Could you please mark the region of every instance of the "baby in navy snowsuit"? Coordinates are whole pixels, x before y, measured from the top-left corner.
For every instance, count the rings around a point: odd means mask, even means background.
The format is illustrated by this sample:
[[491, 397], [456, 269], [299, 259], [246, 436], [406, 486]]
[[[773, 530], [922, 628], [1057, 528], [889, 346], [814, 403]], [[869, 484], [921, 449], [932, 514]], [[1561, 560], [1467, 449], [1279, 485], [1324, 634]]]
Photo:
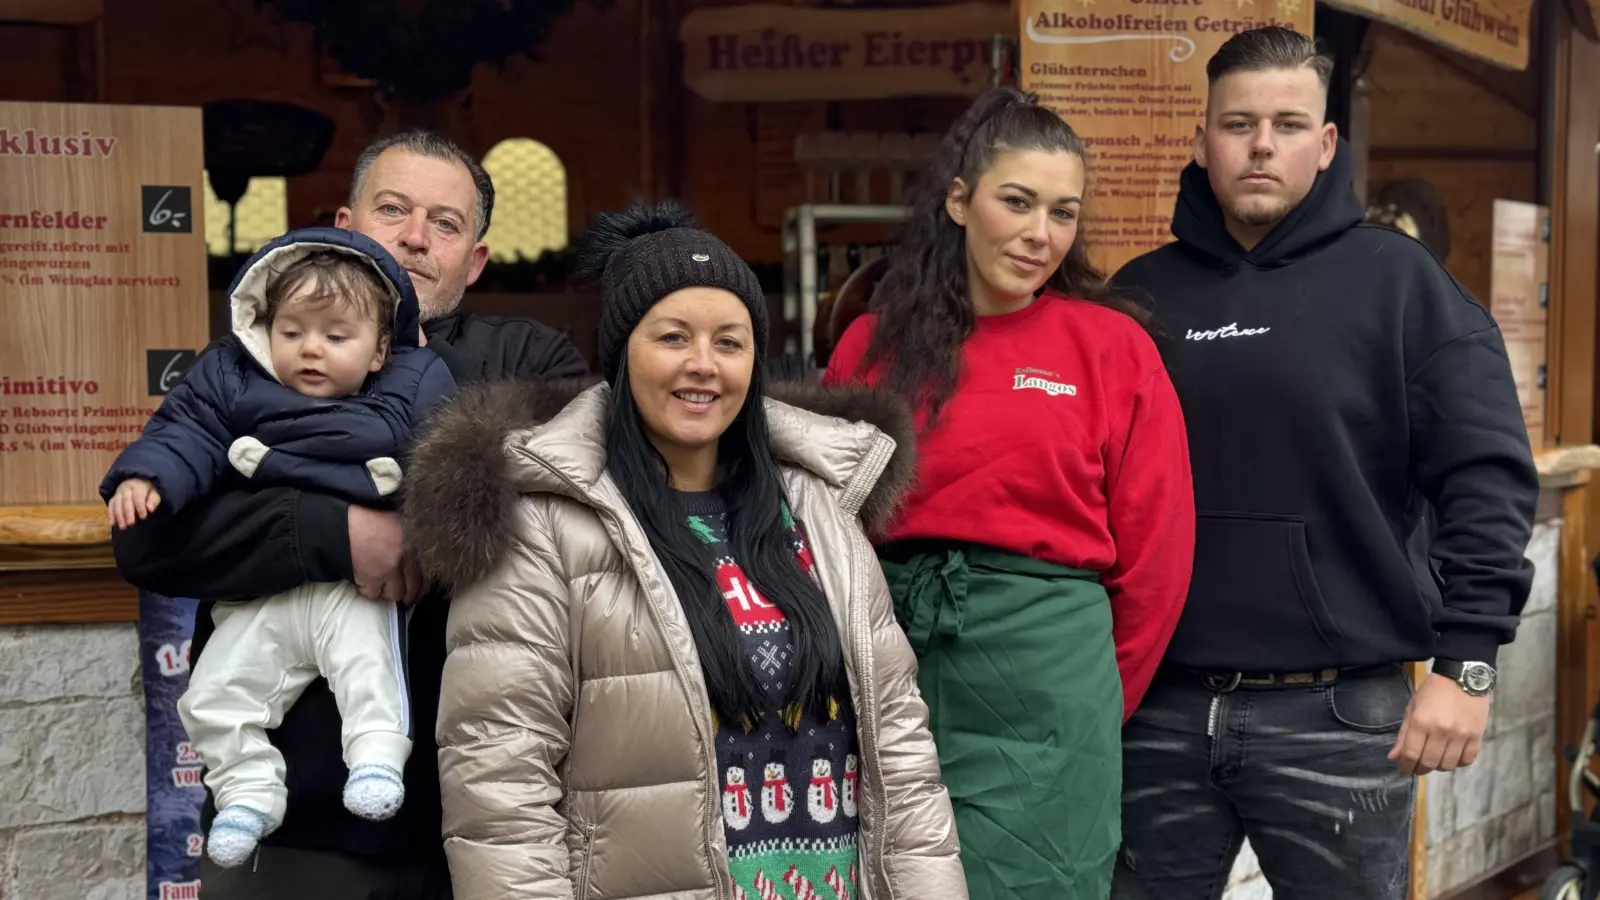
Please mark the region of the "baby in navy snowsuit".
[[[403, 475], [398, 461], [421, 417], [455, 388], [442, 359], [418, 345], [420, 309], [408, 275], [379, 244], [360, 234], [331, 227], [293, 231], [262, 248], [248, 261], [230, 289], [234, 336], [202, 356], [152, 417], [140, 438], [121, 453], [100, 487], [114, 525], [125, 528], [164, 505], [174, 512], [210, 493], [219, 480], [235, 472], [256, 487], [293, 487], [328, 494], [368, 507], [392, 506]], [[195, 665], [178, 709], [219, 810], [208, 835], [207, 852], [221, 866], [238, 866], [285, 817], [287, 798], [284, 758], [266, 737], [313, 679], [325, 677], [341, 711], [343, 756], [349, 771], [343, 802], [351, 812], [374, 820], [392, 817], [404, 800], [402, 773], [413, 744], [404, 665], [404, 613], [393, 604], [363, 599], [350, 582], [306, 584], [274, 597], [214, 605], [215, 632]]]

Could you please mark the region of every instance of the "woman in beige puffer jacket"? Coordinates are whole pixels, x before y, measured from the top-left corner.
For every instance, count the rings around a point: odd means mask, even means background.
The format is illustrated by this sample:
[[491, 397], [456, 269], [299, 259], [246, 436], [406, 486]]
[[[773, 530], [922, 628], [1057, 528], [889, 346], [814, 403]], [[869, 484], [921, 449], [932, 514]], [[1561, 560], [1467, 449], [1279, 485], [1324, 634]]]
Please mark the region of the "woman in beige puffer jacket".
[[[410, 462], [407, 533], [426, 571], [453, 590], [438, 727], [445, 840], [457, 900], [621, 900], [722, 900], [760, 897], [896, 900], [966, 900], [950, 801], [943, 787], [911, 650], [894, 618], [888, 590], [862, 526], [885, 523], [913, 468], [909, 419], [889, 402], [867, 392], [803, 387], [783, 402], [760, 393], [759, 375], [740, 404], [763, 405], [768, 446], [792, 520], [799, 525], [842, 665], [860, 772], [830, 769], [819, 746], [817, 767], [759, 795], [760, 760], [747, 781], [727, 768], [726, 745], [739, 736], [718, 727], [695, 622], [611, 465], [616, 388], [601, 384], [575, 395], [550, 385], [500, 384], [467, 389], [426, 431]], [[676, 490], [687, 436], [699, 435], [738, 391], [734, 341], [699, 337], [699, 325], [680, 321], [682, 335], [655, 337], [644, 310], [677, 302], [686, 320], [701, 314], [681, 301], [708, 285], [733, 293], [751, 310], [755, 350], [764, 348], [765, 318], [753, 274], [712, 236], [677, 224], [671, 229], [627, 235], [630, 265], [605, 269], [601, 357], [612, 385], [622, 379]], [[756, 823], [803, 819], [808, 812], [820, 823], [860, 814], [849, 868], [805, 877], [804, 864], [755, 875], [730, 863], [729, 838]], [[652, 358], [683, 366], [664, 375], [675, 393], [651, 393]], [[747, 595], [737, 583], [722, 595], [766, 605], [767, 586]], [[682, 392], [680, 377], [712, 399]], [[641, 264], [647, 251], [667, 260]]]

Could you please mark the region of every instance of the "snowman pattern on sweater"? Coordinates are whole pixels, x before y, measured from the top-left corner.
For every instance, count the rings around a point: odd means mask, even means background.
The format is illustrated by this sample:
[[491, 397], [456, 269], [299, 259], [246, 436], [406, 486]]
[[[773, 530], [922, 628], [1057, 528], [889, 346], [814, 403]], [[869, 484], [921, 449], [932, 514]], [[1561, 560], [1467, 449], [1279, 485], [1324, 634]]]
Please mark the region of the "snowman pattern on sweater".
[[[769, 706], [760, 721], [753, 723], [716, 722], [723, 820], [736, 896], [740, 900], [849, 900], [857, 894], [858, 832], [856, 778], [860, 762], [856, 718], [848, 697], [831, 699], [826, 721], [787, 702], [793, 652], [790, 626], [780, 611], [749, 581], [735, 560], [727, 540], [726, 510], [714, 494], [683, 494], [692, 532], [709, 545], [716, 562], [716, 580], [741, 635], [744, 652], [766, 689]], [[800, 527], [784, 509], [792, 548], [805, 571], [815, 574], [814, 560]]]

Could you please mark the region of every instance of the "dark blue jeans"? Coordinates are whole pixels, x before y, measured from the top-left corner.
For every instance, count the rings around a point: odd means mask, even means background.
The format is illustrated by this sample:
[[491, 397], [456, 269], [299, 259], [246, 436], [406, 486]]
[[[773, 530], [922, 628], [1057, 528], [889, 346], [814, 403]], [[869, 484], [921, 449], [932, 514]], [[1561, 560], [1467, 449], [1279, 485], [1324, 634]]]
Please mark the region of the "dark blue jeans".
[[1399, 774], [1388, 757], [1411, 695], [1411, 685], [1399, 666], [1312, 686], [1240, 688], [1224, 693], [1212, 692], [1192, 673], [1163, 671], [1124, 730], [1123, 854], [1118, 897], [1148, 894], [1167, 900], [1216, 900], [1220, 897], [1243, 839], [1248, 838], [1277, 900], [1403, 900], [1407, 897], [1415, 779]]

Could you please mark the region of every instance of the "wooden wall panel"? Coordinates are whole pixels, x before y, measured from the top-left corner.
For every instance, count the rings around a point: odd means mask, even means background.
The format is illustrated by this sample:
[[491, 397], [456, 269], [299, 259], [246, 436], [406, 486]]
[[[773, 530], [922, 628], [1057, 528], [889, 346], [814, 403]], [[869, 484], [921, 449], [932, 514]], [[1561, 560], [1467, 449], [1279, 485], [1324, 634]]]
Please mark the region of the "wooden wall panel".
[[[550, 146], [567, 166], [569, 227], [575, 235], [598, 213], [641, 197], [679, 196], [693, 207], [701, 220], [752, 261], [781, 259], [778, 227], [757, 215], [762, 182], [758, 156], [758, 105], [712, 104], [682, 89], [676, 34], [681, 15], [698, 6], [737, 5], [748, 0], [649, 0], [649, 16], [641, 15], [647, 0], [613, 0], [607, 5], [583, 3], [557, 24], [535, 60], [516, 59], [501, 69], [479, 66], [467, 102], [438, 116], [442, 130], [479, 155], [506, 137], [532, 137]], [[380, 107], [367, 89], [337, 88], [324, 83], [309, 28], [296, 24], [281, 29], [250, 0], [144, 0], [106, 5], [106, 102], [193, 105], [221, 98], [251, 97], [296, 103], [318, 110], [336, 121], [336, 135], [319, 172], [289, 180], [290, 225], [330, 221], [347, 195], [349, 172], [358, 153], [374, 135], [399, 125], [400, 113]], [[0, 25], [0, 99], [65, 100], [69, 79], [63, 69], [72, 49], [61, 30]], [[944, 130], [967, 105], [963, 98], [797, 104], [807, 128]]]
[[38, 25], [0, 24], [0, 59], [6, 62], [0, 68], [0, 100], [19, 100], [45, 102], [64, 102], [70, 100], [68, 80], [60, 74], [70, 56], [71, 32], [67, 27]]
[[1448, 209], [1452, 242], [1449, 258], [1444, 261], [1451, 272], [1480, 302], [1488, 303], [1492, 249], [1492, 211], [1495, 198], [1534, 202], [1537, 196], [1537, 170], [1533, 162], [1522, 162], [1421, 158], [1376, 158], [1370, 163], [1371, 183], [1374, 187], [1403, 178], [1422, 178], [1432, 182]]
[[1387, 181], [1419, 177], [1433, 183], [1448, 211], [1452, 249], [1445, 264], [1473, 295], [1486, 303], [1489, 294], [1493, 203], [1496, 198], [1533, 202], [1538, 200], [1539, 84], [1536, 71], [1512, 73], [1479, 64], [1384, 24], [1372, 25], [1371, 55], [1365, 75], [1369, 86], [1369, 197]]
[[[196, 106], [215, 99], [249, 97], [297, 103], [329, 115], [338, 127], [320, 172], [290, 180], [290, 224], [302, 225], [329, 218], [345, 200], [350, 170], [358, 153], [374, 135], [402, 123], [398, 111], [378, 106], [370, 89], [338, 88], [324, 83], [309, 28], [301, 25], [282, 27], [256, 9], [253, 0], [146, 0], [107, 5], [105, 23], [106, 102]], [[639, 192], [641, 177], [640, 71], [646, 64], [637, 45], [641, 0], [616, 0], [604, 6], [583, 4], [558, 22], [536, 60], [515, 59], [501, 71], [486, 65], [476, 69], [468, 101], [441, 116], [444, 131], [479, 155], [506, 137], [532, 137], [552, 147], [568, 169], [570, 225], [576, 232], [596, 211], [626, 204]], [[67, 80], [61, 56], [68, 51], [60, 29], [0, 25], [0, 99], [61, 100]]]
[[1372, 119], [1370, 136], [1373, 148], [1411, 148], [1435, 152], [1462, 149], [1535, 152], [1538, 141], [1539, 84], [1536, 70], [1516, 73], [1478, 64], [1458, 54], [1382, 23], [1372, 24], [1372, 54], [1366, 74], [1371, 84]]

